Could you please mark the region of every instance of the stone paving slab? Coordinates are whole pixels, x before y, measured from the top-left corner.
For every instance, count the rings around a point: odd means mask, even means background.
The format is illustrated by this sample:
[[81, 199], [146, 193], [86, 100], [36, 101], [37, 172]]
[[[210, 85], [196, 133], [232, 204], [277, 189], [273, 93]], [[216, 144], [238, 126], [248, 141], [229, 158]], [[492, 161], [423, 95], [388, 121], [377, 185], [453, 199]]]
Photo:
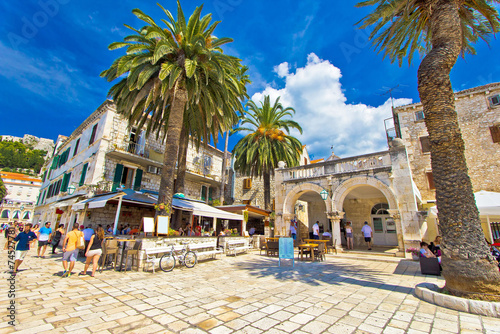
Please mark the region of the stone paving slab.
[[[16, 278], [16, 326], [10, 326], [6, 307], [0, 308], [0, 333], [262, 333], [493, 333], [500, 333], [500, 319], [454, 311], [424, 302], [413, 295], [413, 288], [417, 283], [428, 282], [443, 286], [444, 282], [441, 277], [421, 276], [418, 263], [412, 261], [384, 262], [327, 255], [326, 261], [313, 263], [295, 261], [295, 267], [288, 266], [278, 267], [278, 258], [268, 258], [256, 252], [201, 262], [191, 269], [177, 267], [171, 272], [130, 272], [123, 273], [107, 270], [93, 278], [75, 275], [83, 269], [83, 263], [78, 262], [72, 276], [64, 279], [59, 276], [62, 272], [61, 255], [35, 259], [35, 250], [30, 250]], [[10, 300], [4, 288], [0, 300], [1, 305], [8, 305]], [[0, 262], [7, 264], [7, 255], [4, 250], [0, 255]], [[10, 275], [7, 271], [1, 273], [5, 284]]]

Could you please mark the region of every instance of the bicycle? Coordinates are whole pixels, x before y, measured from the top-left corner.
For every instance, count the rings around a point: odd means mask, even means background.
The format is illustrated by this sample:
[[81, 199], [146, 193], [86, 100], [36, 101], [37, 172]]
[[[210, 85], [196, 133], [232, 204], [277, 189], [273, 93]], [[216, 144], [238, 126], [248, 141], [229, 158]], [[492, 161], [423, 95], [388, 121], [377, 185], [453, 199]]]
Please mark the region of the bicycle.
[[184, 264], [188, 268], [192, 268], [196, 265], [197, 261], [197, 255], [192, 251], [187, 251], [186, 246], [181, 250], [181, 254], [177, 254], [173, 245], [170, 253], [164, 255], [160, 258], [159, 265], [160, 269], [165, 272], [173, 271], [176, 262], [175, 258], [177, 257], [180, 265]]

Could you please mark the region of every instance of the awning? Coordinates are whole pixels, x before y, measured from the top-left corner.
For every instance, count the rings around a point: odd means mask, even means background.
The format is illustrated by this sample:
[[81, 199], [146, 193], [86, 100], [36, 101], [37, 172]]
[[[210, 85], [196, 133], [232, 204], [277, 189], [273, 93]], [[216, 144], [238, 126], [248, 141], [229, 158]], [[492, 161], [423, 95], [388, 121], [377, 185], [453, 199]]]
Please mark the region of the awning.
[[125, 195], [125, 193], [123, 192], [112, 192], [114, 193], [109, 193], [104, 195], [93, 197], [79, 202], [72, 205], [72, 209], [75, 210], [83, 210], [84, 208], [87, 203], [89, 208], [97, 208], [104, 207], [109, 200], [116, 198], [118, 198]]
[[231, 220], [243, 220], [243, 215], [240, 215], [224, 211], [203, 203], [195, 201], [184, 200], [176, 198], [173, 198], [173, 203], [172, 203], [174, 207], [179, 207], [183, 210], [193, 211], [193, 215], [216, 218]]

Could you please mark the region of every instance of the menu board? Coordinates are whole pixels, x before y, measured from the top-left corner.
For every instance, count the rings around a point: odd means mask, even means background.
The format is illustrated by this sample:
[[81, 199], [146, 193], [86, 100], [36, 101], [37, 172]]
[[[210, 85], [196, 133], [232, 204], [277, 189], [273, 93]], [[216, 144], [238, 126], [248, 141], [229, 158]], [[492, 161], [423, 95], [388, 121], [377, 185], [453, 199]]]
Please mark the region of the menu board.
[[169, 226], [169, 216], [158, 216], [157, 219], [157, 234], [168, 234]]
[[146, 233], [154, 232], [154, 218], [152, 217], [144, 217], [143, 220], [143, 227], [144, 227], [143, 231]]

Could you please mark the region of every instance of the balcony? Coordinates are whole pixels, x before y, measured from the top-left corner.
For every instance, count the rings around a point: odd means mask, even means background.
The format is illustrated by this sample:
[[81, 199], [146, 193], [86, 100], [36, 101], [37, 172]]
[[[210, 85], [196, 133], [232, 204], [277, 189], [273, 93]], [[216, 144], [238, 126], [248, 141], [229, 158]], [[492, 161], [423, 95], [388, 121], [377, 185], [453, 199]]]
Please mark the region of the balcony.
[[327, 175], [337, 175], [345, 173], [350, 173], [363, 171], [367, 171], [380, 168], [391, 168], [391, 159], [388, 151], [341, 159], [332, 160], [321, 163], [301, 166], [279, 170], [276, 170], [277, 173], [283, 173], [283, 180], [286, 181], [315, 178], [321, 177]]
[[129, 141], [123, 143], [118, 145], [117, 144], [113, 145], [107, 153], [108, 156], [113, 158], [122, 159], [141, 164], [145, 164], [160, 167], [162, 166], [163, 157], [163, 153], [158, 153], [150, 148], [147, 144], [145, 145], [141, 145], [137, 143]]

